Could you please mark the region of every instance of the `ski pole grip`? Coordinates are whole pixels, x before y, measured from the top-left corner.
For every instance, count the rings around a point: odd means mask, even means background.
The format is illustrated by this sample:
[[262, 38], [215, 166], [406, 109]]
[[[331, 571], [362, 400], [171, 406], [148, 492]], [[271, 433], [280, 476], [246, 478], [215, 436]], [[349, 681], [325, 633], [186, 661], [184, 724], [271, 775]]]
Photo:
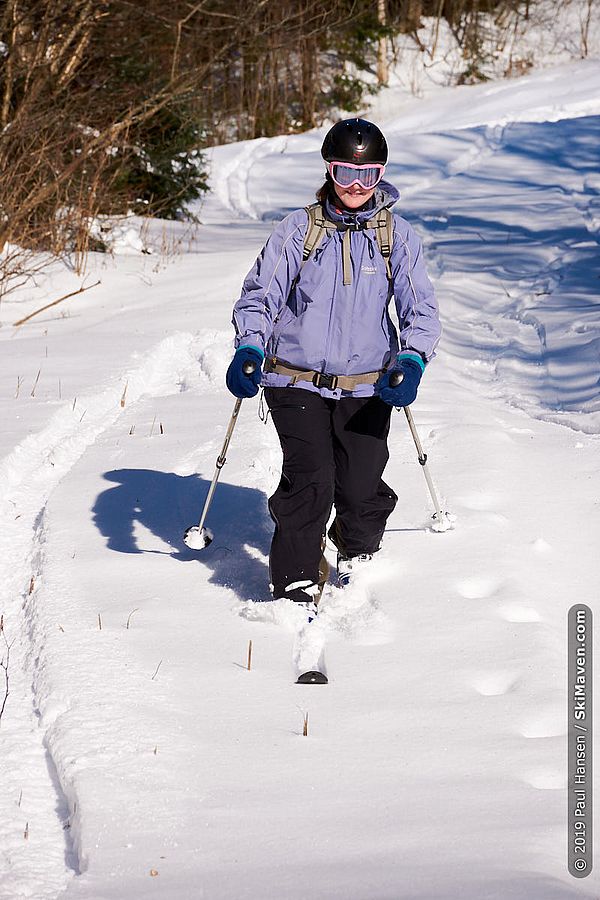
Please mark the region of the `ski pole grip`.
[[389, 380], [390, 387], [394, 388], [400, 384], [404, 379], [404, 373], [397, 371], [392, 373]]
[[242, 369], [243, 373], [248, 377], [254, 373], [257, 367], [256, 363], [252, 360], [248, 360], [243, 364]]

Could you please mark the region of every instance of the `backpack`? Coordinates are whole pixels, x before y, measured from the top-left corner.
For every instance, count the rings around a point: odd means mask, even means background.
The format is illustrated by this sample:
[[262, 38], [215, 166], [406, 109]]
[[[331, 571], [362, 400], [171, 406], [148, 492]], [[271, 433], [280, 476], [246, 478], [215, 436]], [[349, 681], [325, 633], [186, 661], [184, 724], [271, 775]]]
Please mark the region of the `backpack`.
[[343, 285], [351, 285], [350, 232], [370, 229], [374, 229], [379, 250], [385, 261], [388, 280], [391, 282], [392, 278], [390, 259], [393, 242], [393, 215], [388, 208], [382, 209], [371, 218], [362, 223], [355, 225], [346, 225], [328, 220], [325, 215], [323, 206], [320, 202], [316, 202], [306, 207], [309, 221], [304, 243], [303, 258], [301, 268], [317, 248], [326, 233], [337, 231], [344, 231], [344, 236], [342, 244], [343, 252]]

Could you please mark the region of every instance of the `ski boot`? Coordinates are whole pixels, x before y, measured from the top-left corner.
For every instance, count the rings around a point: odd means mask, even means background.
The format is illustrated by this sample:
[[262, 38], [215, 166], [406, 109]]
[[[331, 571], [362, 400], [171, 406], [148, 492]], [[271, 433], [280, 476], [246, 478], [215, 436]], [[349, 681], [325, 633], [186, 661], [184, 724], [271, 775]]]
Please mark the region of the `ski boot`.
[[359, 554], [352, 557], [348, 557], [338, 552], [337, 563], [337, 580], [340, 587], [346, 587], [353, 583], [355, 577], [373, 558], [373, 554], [369, 553]]

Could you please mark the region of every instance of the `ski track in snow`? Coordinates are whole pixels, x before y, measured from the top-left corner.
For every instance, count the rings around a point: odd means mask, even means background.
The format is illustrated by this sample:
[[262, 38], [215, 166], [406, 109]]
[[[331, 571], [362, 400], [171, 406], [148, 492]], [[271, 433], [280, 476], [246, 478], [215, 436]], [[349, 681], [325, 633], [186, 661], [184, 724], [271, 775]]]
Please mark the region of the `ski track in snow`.
[[[37, 873], [37, 897], [55, 897], [81, 865], [76, 851], [76, 798], [65, 796], [46, 737], [49, 698], [38, 691], [45, 650], [45, 634], [38, 624], [40, 599], [43, 595], [45, 526], [43, 513], [50, 494], [91, 444], [126, 413], [130, 405], [148, 394], [154, 396], [180, 391], [187, 375], [193, 382], [197, 368], [198, 347], [205, 344], [205, 338], [181, 333], [165, 339], [132, 368], [95, 392], [63, 405], [42, 431], [27, 438], [0, 464], [0, 482], [2, 537], [0, 544], [0, 595], [5, 635], [10, 645], [10, 691], [0, 729], [2, 754], [9, 771], [3, 781], [0, 821], [0, 842], [7, 870], [31, 879]], [[14, 881], [0, 881], [0, 899], [11, 900], [31, 895], [27, 892], [15, 895]], [[41, 707], [45, 707], [46, 726], [40, 727]], [[125, 406], [120, 405], [126, 385]], [[52, 719], [62, 711], [59, 706]]]
[[[493, 396], [499, 396], [543, 419], [592, 433], [599, 431], [597, 377], [597, 361], [600, 355], [600, 339], [594, 327], [598, 309], [593, 286], [598, 243], [597, 180], [593, 175], [578, 175], [576, 160], [571, 171], [565, 167], [557, 177], [563, 179], [554, 193], [554, 207], [546, 236], [535, 249], [535, 266], [526, 256], [531, 246], [519, 245], [519, 230], [511, 244], [515, 257], [504, 262], [505, 251], [502, 246], [511, 240], [511, 220], [507, 220], [503, 236], [493, 218], [469, 225], [470, 197], [464, 185], [479, 179], [485, 192], [504, 171], [493, 159], [507, 147], [512, 152], [518, 143], [520, 133], [535, 132], [536, 125], [510, 125], [475, 131], [473, 146], [448, 160], [436, 179], [420, 180], [404, 194], [416, 207], [424, 229], [424, 241], [433, 271], [437, 273], [438, 291], [458, 296], [465, 277], [481, 284], [480, 294], [498, 315], [492, 324], [488, 312], [473, 308], [470, 339], [481, 347], [481, 357], [469, 360], [470, 376], [480, 377], [491, 388]], [[566, 120], [554, 124], [550, 136], [558, 156], [569, 143], [570, 121]], [[564, 309], [573, 305], [568, 278], [573, 282], [571, 290], [577, 291], [576, 319], [565, 336], [561, 320]], [[590, 341], [586, 350], [590, 364], [574, 374], [577, 350], [581, 351], [580, 334], [590, 331]], [[496, 272], [492, 280], [469, 262], [485, 252]], [[444, 239], [454, 219], [466, 221], [458, 244], [456, 229]], [[587, 272], [587, 298], [582, 295], [582, 272]], [[437, 213], [442, 196], [446, 204], [446, 211]], [[516, 386], [509, 392], [501, 382]], [[571, 214], [576, 211], [581, 216], [579, 223]], [[434, 208], [430, 214], [423, 212], [429, 205]], [[530, 198], [535, 204], [536, 185]], [[591, 164], [589, 152], [583, 163]]]
[[223, 207], [238, 216], [254, 219], [259, 219], [260, 215], [252, 199], [252, 193], [249, 186], [251, 169], [258, 161], [275, 153], [281, 154], [284, 150], [288, 139], [284, 136], [275, 139], [261, 138], [233, 145], [227, 148], [229, 152], [229, 159], [225, 165], [221, 164], [218, 176], [214, 181], [214, 190]]

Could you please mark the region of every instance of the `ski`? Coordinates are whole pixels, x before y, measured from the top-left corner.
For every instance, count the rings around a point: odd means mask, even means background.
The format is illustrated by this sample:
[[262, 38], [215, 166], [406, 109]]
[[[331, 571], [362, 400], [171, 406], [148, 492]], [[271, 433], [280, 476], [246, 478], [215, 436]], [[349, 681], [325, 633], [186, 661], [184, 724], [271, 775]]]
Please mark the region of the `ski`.
[[324, 673], [316, 670], [312, 670], [304, 673], [299, 676], [295, 684], [328, 684], [328, 678]]
[[294, 646], [294, 663], [297, 674], [296, 684], [329, 684], [326, 672], [324, 656], [325, 634], [323, 627], [319, 624], [316, 604], [311, 603], [306, 605], [307, 618], [299, 630], [297, 634]]

